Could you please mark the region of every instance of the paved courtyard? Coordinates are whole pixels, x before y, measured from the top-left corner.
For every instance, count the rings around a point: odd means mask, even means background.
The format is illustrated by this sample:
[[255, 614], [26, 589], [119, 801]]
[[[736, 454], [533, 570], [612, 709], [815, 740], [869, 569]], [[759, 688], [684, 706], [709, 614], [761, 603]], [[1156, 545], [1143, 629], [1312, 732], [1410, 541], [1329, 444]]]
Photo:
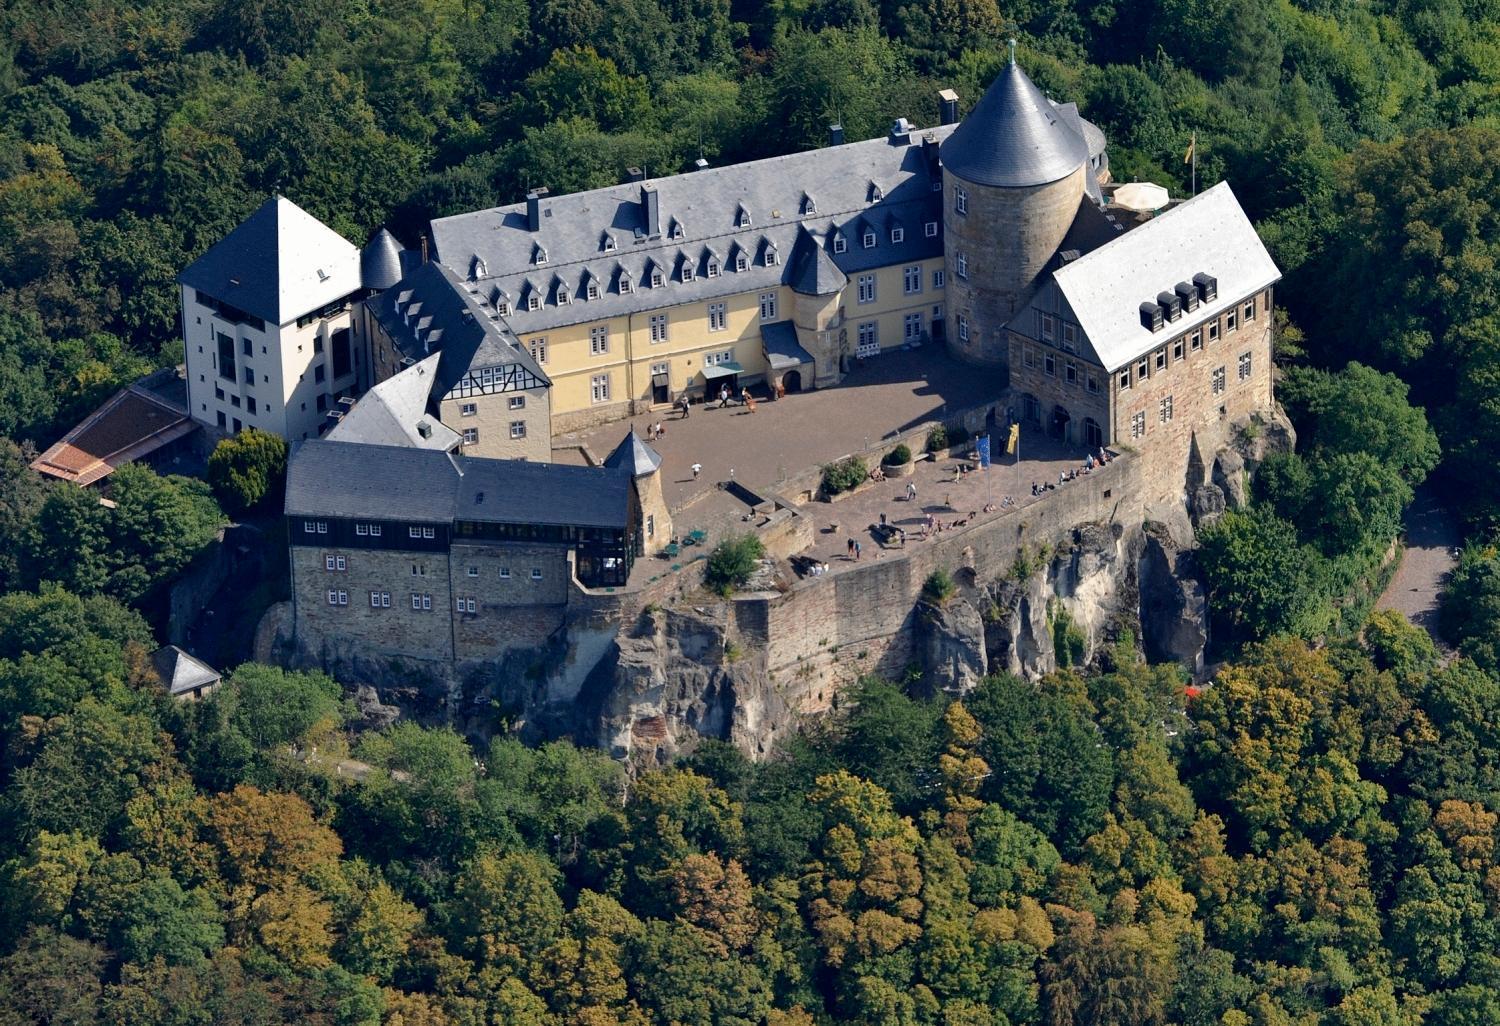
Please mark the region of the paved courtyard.
[[[614, 449], [632, 423], [644, 437], [649, 423], [665, 422], [666, 434], [652, 445], [663, 457], [663, 488], [668, 507], [677, 510], [717, 489], [716, 483], [733, 477], [753, 488], [774, 489], [790, 475], [878, 443], [880, 439], [955, 410], [968, 408], [999, 396], [999, 373], [959, 363], [931, 344], [917, 350], [891, 352], [857, 366], [838, 387], [789, 396], [774, 402], [762, 401], [758, 393], [755, 413], [739, 406], [693, 405], [689, 419], [664, 411], [620, 421], [553, 440], [558, 446], [581, 442], [601, 459]], [[690, 469], [694, 463], [702, 463], [701, 476], [695, 481]]]

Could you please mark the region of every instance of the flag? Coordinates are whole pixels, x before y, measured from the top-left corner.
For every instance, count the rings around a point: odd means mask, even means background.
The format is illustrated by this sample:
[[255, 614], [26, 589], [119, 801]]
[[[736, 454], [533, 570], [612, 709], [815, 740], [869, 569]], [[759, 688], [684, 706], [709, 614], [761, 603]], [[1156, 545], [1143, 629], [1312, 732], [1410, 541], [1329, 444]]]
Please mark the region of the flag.
[[1196, 133], [1194, 132], [1191, 137], [1190, 144], [1185, 154], [1183, 163], [1186, 164], [1192, 161], [1194, 157], [1196, 148]]
[[1020, 427], [1019, 423], [1015, 423], [1010, 426], [1009, 436], [1006, 450], [1007, 454], [1016, 454], [1019, 441]]
[[990, 465], [991, 459], [990, 436], [986, 434], [977, 438], [979, 461], [981, 469], [987, 469]]

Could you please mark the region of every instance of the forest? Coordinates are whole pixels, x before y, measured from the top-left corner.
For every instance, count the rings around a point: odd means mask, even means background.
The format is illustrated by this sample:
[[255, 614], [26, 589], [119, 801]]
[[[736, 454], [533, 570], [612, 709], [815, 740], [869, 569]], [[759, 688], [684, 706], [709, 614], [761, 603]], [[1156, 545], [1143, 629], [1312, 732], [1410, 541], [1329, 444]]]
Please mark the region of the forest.
[[[1500, 169], [1500, 0], [549, 0], [137, 0], [14, 0], [0, 7], [0, 1025], [691, 1026], [1491, 1026], [1500, 1016], [1500, 488], [1488, 458], [1500, 450]], [[413, 246], [431, 217], [515, 200], [532, 185], [556, 192], [615, 183], [631, 164], [663, 172], [820, 146], [835, 119], [852, 139], [879, 135], [896, 115], [931, 125], [941, 87], [972, 104], [1002, 64], [1010, 35], [1030, 76], [1105, 129], [1115, 176], [1190, 189], [1185, 149], [1196, 138], [1199, 187], [1229, 179], [1281, 267], [1278, 395], [1299, 430], [1299, 452], [1266, 461], [1248, 506], [1203, 532], [1201, 554], [1222, 667], [1206, 689], [1138, 660], [1128, 637], [1088, 671], [1064, 670], [1035, 683], [993, 676], [959, 702], [895, 682], [865, 681], [842, 709], [759, 764], [711, 741], [674, 766], [631, 778], [603, 754], [561, 740], [530, 749], [503, 735], [487, 745], [411, 722], [371, 731], [328, 677], [243, 664], [207, 702], [179, 705], [158, 693], [148, 665], [164, 592], [233, 512], [273, 498], [278, 452], [251, 438], [199, 481], [121, 469], [110, 508], [35, 478], [25, 463], [124, 381], [180, 359], [175, 274], [276, 189], [359, 243], [384, 224]], [[1469, 538], [1441, 618], [1461, 657], [1442, 659], [1427, 635], [1357, 597], [1383, 568], [1405, 504], [1433, 486], [1466, 518]]]

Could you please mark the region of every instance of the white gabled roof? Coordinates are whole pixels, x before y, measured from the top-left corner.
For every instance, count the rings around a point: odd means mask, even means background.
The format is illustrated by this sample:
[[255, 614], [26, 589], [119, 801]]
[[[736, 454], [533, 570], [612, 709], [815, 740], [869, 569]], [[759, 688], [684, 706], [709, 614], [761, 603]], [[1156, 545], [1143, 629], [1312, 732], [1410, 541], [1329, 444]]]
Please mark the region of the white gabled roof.
[[1174, 289], [1178, 282], [1191, 282], [1198, 272], [1216, 277], [1218, 299], [1186, 314], [1180, 324], [1211, 318], [1253, 293], [1278, 281], [1282, 276], [1226, 181], [1198, 195], [1053, 272], [1055, 281], [1106, 370], [1114, 371], [1163, 343], [1177, 332], [1172, 323], [1153, 333], [1141, 324], [1140, 305]]

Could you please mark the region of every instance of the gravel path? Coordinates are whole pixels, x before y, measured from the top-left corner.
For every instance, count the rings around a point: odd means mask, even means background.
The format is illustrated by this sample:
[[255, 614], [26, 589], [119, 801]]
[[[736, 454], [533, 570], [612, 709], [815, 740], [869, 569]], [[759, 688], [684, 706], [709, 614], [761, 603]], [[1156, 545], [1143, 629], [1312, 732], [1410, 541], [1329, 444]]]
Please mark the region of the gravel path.
[[1378, 609], [1394, 609], [1404, 614], [1412, 623], [1425, 629], [1437, 639], [1437, 622], [1439, 598], [1448, 576], [1456, 564], [1452, 551], [1462, 540], [1458, 525], [1429, 490], [1422, 490], [1406, 513], [1406, 549], [1398, 569], [1376, 604]]

